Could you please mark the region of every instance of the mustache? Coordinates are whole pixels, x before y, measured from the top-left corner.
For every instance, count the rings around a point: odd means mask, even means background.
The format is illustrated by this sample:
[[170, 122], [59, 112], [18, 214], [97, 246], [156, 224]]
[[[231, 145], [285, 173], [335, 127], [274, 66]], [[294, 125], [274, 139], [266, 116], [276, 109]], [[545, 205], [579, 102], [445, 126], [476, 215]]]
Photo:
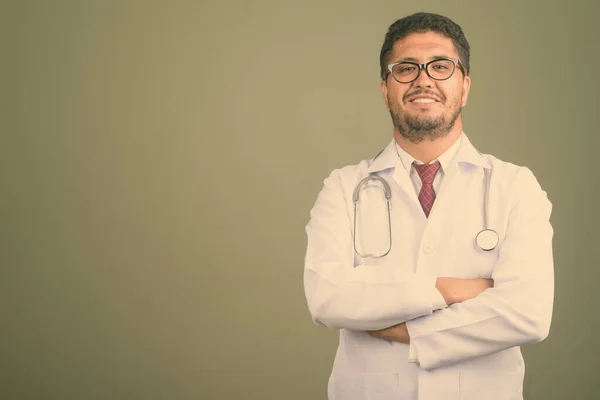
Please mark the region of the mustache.
[[437, 100], [441, 101], [445, 101], [445, 99], [443, 95], [428, 90], [424, 90], [420, 89], [422, 90], [416, 90], [412, 92], [408, 93], [403, 96], [403, 100], [406, 102], [417, 96], [426, 95], [434, 98]]

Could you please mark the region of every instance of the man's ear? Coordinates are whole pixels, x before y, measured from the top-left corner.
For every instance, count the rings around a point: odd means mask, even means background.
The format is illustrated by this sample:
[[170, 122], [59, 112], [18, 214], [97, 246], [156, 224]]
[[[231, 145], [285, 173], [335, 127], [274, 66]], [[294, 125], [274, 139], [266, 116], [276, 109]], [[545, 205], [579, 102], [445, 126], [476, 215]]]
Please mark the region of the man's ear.
[[382, 80], [381, 83], [381, 87], [382, 93], [386, 107], [389, 112], [390, 108], [388, 100], [388, 95], [387, 97], [388, 91], [387, 84], [387, 80]]
[[462, 88], [463, 92], [462, 101], [461, 107], [465, 107], [467, 103], [470, 87], [471, 83], [471, 79], [470, 76], [466, 76], [463, 80]]

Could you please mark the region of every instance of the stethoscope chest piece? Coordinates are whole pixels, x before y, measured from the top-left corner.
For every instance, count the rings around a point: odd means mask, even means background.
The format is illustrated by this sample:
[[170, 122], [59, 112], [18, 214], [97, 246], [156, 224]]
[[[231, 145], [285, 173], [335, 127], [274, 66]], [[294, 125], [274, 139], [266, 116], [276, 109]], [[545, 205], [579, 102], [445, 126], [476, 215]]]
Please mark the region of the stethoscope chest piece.
[[476, 239], [476, 243], [482, 250], [486, 251], [490, 251], [496, 248], [499, 242], [499, 236], [495, 230], [489, 229], [484, 229], [477, 234]]

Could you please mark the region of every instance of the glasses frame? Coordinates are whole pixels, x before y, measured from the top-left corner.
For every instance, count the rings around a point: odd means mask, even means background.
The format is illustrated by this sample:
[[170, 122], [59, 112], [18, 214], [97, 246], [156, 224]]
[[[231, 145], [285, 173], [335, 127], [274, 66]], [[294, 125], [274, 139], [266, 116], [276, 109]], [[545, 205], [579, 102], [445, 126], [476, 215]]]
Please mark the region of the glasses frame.
[[[394, 63], [388, 64], [388, 76], [386, 76], [386, 81], [390, 74], [398, 83], [410, 83], [416, 81], [419, 77], [423, 69], [426, 73], [431, 79], [438, 81], [443, 81], [448, 79], [452, 77], [455, 72], [457, 67], [464, 73], [463, 67], [459, 59], [455, 58], [444, 57], [440, 57], [432, 60], [426, 63], [421, 64], [413, 62], [407, 61], [401, 61]], [[445, 60], [452, 61], [454, 65], [453, 71], [451, 73], [448, 77], [443, 79], [435, 78], [429, 73], [428, 68], [429, 65], [440, 60]], [[404, 82], [399, 81], [395, 76], [392, 71], [395, 66], [401, 64], [410, 64], [416, 66], [418, 70], [416, 77], [410, 81]]]

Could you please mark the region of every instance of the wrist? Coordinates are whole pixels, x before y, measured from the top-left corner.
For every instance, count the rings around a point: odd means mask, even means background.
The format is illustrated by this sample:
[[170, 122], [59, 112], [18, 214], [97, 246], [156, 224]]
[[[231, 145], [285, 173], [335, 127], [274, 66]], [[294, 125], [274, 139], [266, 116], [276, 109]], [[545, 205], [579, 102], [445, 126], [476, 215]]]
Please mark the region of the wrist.
[[438, 277], [435, 286], [443, 298], [447, 305], [450, 305], [456, 302], [452, 292], [450, 278]]

